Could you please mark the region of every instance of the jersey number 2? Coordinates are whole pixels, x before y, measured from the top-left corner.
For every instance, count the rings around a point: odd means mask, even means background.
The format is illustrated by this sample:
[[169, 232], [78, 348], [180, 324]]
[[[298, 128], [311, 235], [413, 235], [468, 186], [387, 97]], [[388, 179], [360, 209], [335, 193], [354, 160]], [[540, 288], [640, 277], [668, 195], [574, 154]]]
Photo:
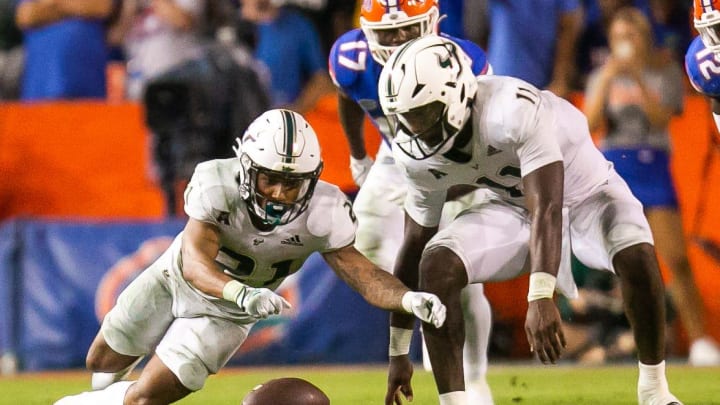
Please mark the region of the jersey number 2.
[[[222, 247], [219, 253], [217, 262], [225, 271], [229, 275], [242, 281], [252, 274], [256, 266], [254, 259], [248, 256], [240, 254], [226, 248]], [[273, 284], [278, 280], [285, 278], [290, 274], [294, 260], [290, 259], [273, 263], [270, 267], [274, 270], [274, 274], [271, 279], [264, 282], [262, 286], [267, 286]], [[237, 263], [233, 268], [222, 261], [222, 255], [226, 256]], [[223, 261], [229, 262], [228, 259]]]

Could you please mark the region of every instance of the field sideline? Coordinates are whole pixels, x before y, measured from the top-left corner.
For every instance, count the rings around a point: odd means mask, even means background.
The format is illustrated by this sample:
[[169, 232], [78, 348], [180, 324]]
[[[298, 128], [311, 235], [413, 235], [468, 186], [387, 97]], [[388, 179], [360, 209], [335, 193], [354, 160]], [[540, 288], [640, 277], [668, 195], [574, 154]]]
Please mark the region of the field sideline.
[[[635, 393], [637, 372], [635, 365], [623, 365], [585, 368], [567, 365], [553, 366], [507, 364], [509, 365], [491, 365], [487, 379], [493, 390], [496, 405], [513, 404], [547, 405], [616, 404], [636, 405]], [[185, 405], [198, 404], [239, 405], [242, 397], [254, 386], [269, 379], [286, 376], [305, 378], [324, 390], [335, 405], [349, 405], [382, 404], [386, 383], [385, 365], [371, 366], [342, 366], [251, 368], [230, 368], [209, 379], [204, 389], [177, 403]], [[48, 405], [63, 395], [80, 392], [88, 388], [89, 374], [81, 371], [21, 374], [14, 377], [0, 377], [0, 405]], [[674, 393], [687, 405], [701, 405], [720, 404], [720, 368], [693, 368], [680, 364], [669, 364], [668, 378]], [[416, 365], [414, 381], [415, 400], [411, 404], [420, 405], [436, 404], [436, 392], [432, 376]]]

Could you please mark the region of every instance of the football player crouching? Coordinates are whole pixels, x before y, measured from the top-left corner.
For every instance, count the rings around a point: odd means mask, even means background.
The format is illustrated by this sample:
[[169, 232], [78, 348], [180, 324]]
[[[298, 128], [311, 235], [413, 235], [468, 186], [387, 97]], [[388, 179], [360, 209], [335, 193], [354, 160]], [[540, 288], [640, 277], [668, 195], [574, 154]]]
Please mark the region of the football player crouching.
[[[87, 367], [94, 372], [94, 391], [63, 398], [55, 404], [169, 404], [201, 389], [209, 375], [217, 373], [243, 343], [256, 322], [289, 308], [289, 303], [274, 291], [286, 277], [296, 271], [313, 252], [320, 252], [337, 275], [373, 305], [387, 310], [413, 314], [438, 328], [445, 320], [445, 308], [435, 295], [411, 291], [395, 277], [375, 266], [353, 247], [356, 226], [351, 204], [339, 188], [318, 179], [323, 167], [318, 140], [313, 129], [299, 113], [277, 109], [264, 113], [250, 125], [236, 149], [237, 157], [199, 163], [185, 193], [185, 211], [189, 217], [185, 227], [165, 253], [122, 292], [115, 307], [107, 314], [87, 356]], [[154, 352], [137, 381], [121, 381], [141, 357]]]

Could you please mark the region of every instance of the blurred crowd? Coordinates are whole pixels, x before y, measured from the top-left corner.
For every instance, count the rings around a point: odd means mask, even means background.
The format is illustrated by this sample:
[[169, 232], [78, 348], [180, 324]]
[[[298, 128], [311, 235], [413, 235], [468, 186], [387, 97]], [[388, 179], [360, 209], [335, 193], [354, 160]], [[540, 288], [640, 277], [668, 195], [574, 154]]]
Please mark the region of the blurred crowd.
[[[310, 108], [320, 95], [334, 90], [326, 72], [326, 57], [333, 42], [340, 35], [356, 26], [361, 1], [320, 0], [55, 0], [0, 0], [0, 99], [42, 100], [53, 99], [106, 98], [109, 84], [122, 87], [121, 99], [141, 100], [148, 83], [159, 76], [175, 70], [184, 63], [204, 58], [208, 49], [221, 44], [231, 49], [238, 63], [254, 68], [266, 87], [272, 105], [289, 107], [302, 113]], [[562, 95], [584, 90], [588, 75], [611, 55], [607, 37], [608, 24], [616, 11], [627, 6], [635, 7], [648, 17], [657, 53], [669, 63], [680, 63], [691, 38], [691, 2], [684, 0], [531, 0], [519, 3], [499, 0], [441, 0], [440, 30], [453, 36], [471, 39], [485, 48], [496, 73], [515, 76]], [[122, 74], [108, 81], [108, 66], [123, 66]]]
[[[196, 162], [233, 153], [229, 145], [257, 115], [271, 107], [286, 107], [302, 113], [312, 110], [322, 96], [336, 92], [327, 70], [327, 56], [338, 36], [356, 27], [362, 1], [327, 0], [0, 0], [0, 100], [36, 101], [70, 99], [130, 100], [144, 103], [148, 128], [152, 132], [155, 175], [165, 191], [168, 215], [183, 212], [176, 207], [179, 181], [188, 178]], [[667, 171], [669, 147], [668, 123], [671, 116], [682, 112], [686, 81], [681, 69], [685, 52], [692, 38], [692, 3], [688, 0], [440, 0], [440, 31], [479, 43], [487, 52], [494, 74], [515, 76], [569, 99], [582, 92], [591, 128], [605, 132], [602, 145], [608, 159], [625, 156], [615, 164], [619, 172], [628, 155], [636, 156], [636, 164], [621, 174], [627, 179], [649, 168]], [[582, 299], [567, 303], [564, 314], [575, 345], [571, 351], [579, 359], [589, 362], [632, 357], [633, 348], [616, 285], [577, 264]], [[649, 174], [650, 178], [638, 178], [633, 192], [643, 200], [642, 183], [666, 193], [650, 193], [645, 202], [661, 256], [674, 271], [675, 279], [692, 278], [682, 240], [678, 238], [679, 217], [671, 179]], [[678, 308], [691, 341], [703, 339], [702, 319], [692, 319], [699, 304], [694, 292], [671, 290], [688, 309]]]

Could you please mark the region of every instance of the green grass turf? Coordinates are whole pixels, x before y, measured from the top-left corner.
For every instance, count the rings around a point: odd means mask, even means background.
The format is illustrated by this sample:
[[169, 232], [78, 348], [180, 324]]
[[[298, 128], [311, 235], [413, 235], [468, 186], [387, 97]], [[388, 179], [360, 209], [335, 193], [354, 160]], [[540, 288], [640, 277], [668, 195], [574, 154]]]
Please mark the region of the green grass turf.
[[[635, 394], [637, 373], [635, 365], [629, 365], [585, 368], [570, 366], [546, 366], [535, 365], [492, 365], [488, 375], [488, 381], [492, 388], [496, 405], [513, 404], [543, 405], [550, 404], [578, 405], [583, 404], [636, 404]], [[334, 405], [357, 404], [382, 404], [386, 385], [385, 366], [355, 367], [323, 367], [291, 367], [226, 369], [208, 380], [204, 389], [179, 402], [184, 405], [198, 404], [239, 405], [242, 397], [257, 384], [273, 378], [284, 377], [298, 377], [307, 379], [325, 391]], [[46, 405], [65, 395], [77, 393], [88, 389], [89, 374], [82, 372], [61, 372], [57, 373], [23, 374], [15, 377], [0, 378], [0, 405]], [[694, 368], [672, 363], [668, 368], [668, 378], [674, 393], [687, 405], [697, 405], [720, 404], [720, 368]], [[417, 366], [413, 384], [416, 405], [437, 404], [436, 389], [431, 375]]]

